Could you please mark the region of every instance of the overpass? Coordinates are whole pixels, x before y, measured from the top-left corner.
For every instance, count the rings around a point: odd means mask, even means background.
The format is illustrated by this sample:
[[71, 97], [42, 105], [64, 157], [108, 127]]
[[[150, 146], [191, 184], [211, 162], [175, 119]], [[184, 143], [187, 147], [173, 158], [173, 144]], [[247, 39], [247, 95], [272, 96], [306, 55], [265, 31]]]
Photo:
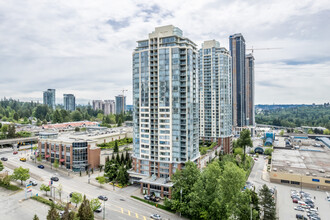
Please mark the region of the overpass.
[[8, 139], [0, 140], [0, 146], [7, 145], [11, 145], [19, 143], [33, 142], [37, 142], [38, 141], [38, 137], [36, 136], [32, 137], [22, 138], [18, 138]]

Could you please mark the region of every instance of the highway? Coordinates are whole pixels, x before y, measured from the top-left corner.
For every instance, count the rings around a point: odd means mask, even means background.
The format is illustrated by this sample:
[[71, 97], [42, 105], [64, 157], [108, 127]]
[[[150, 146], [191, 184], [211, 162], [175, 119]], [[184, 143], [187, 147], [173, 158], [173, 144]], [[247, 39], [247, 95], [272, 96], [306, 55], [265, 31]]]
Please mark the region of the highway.
[[[105, 212], [105, 219], [139, 219], [144, 220], [149, 219], [150, 214], [160, 214], [163, 219], [181, 219], [177, 215], [158, 209], [136, 200], [130, 197], [131, 193], [140, 189], [134, 185], [123, 189], [117, 189], [114, 191], [100, 187], [96, 185], [88, 184], [88, 176], [81, 177], [71, 174], [68, 177], [67, 172], [61, 172], [47, 168], [43, 169], [37, 168], [37, 164], [29, 160], [29, 157], [30, 151], [20, 152], [16, 155], [13, 155], [12, 152], [4, 151], [5, 152], [0, 151], [0, 157], [7, 157], [9, 161], [3, 162], [6, 168], [4, 168], [10, 172], [15, 168], [20, 166], [30, 169], [31, 178], [37, 180], [38, 186], [33, 187], [33, 193], [36, 194], [36, 193], [44, 195], [44, 192], [40, 192], [39, 188], [41, 184], [48, 184], [50, 178], [56, 173], [60, 180], [53, 183], [56, 188], [60, 183], [63, 187], [62, 200], [66, 201], [70, 199], [68, 195], [72, 192], [78, 192], [83, 194], [89, 199], [96, 198], [100, 195], [104, 195], [108, 197], [109, 200], [105, 202], [106, 211]], [[103, 211], [100, 213], [95, 213], [95, 217], [98, 219], [102, 219], [103, 215]], [[25, 162], [19, 161], [19, 157], [26, 157], [29, 161]], [[98, 173], [95, 173], [90, 177], [95, 179]], [[43, 219], [42, 213], [40, 213], [40, 219]], [[102, 208], [104, 204], [102, 200]], [[57, 193], [55, 197], [58, 197]]]

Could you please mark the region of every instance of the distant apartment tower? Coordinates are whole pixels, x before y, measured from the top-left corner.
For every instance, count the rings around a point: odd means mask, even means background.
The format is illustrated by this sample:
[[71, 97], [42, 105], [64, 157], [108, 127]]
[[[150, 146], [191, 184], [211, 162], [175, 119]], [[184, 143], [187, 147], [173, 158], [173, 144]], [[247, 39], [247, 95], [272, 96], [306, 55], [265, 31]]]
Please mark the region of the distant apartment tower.
[[116, 101], [116, 114], [120, 114], [124, 112], [125, 112], [126, 106], [126, 96], [120, 95], [119, 95], [115, 97]]
[[44, 105], [48, 105], [50, 108], [55, 109], [55, 89], [49, 89], [43, 92], [43, 103]]
[[233, 117], [233, 127], [242, 127], [246, 125], [246, 87], [245, 82], [246, 78], [245, 67], [245, 40], [242, 34], [238, 33], [230, 36], [229, 38], [230, 54], [232, 57], [232, 83], [233, 87], [232, 94], [232, 99], [233, 111], [232, 109]]
[[103, 107], [104, 115], [115, 114], [115, 101], [113, 100], [104, 100], [103, 105]]
[[[182, 31], [178, 28], [171, 25], [158, 27], [150, 34], [148, 39], [138, 41], [138, 45], [133, 54], [133, 120], [134, 124], [133, 135], [133, 170], [137, 173], [152, 177], [149, 181], [141, 180], [141, 189], [147, 193], [155, 192], [156, 195], [165, 196], [170, 196], [170, 186], [165, 179], [172, 175], [177, 169], [181, 169], [185, 162], [190, 161], [198, 162], [199, 158], [199, 130], [198, 119], [199, 115], [198, 92], [197, 59], [197, 53], [196, 44], [187, 38], [183, 37]], [[158, 178], [164, 178], [164, 180], [155, 181]]]
[[63, 94], [64, 105], [64, 109], [68, 111], [75, 111], [76, 108], [75, 97], [73, 94]]
[[103, 101], [101, 100], [94, 100], [92, 101], [93, 105], [93, 109], [97, 111], [98, 110], [103, 110]]
[[254, 70], [254, 58], [252, 54], [248, 54], [247, 56], [246, 54], [246, 106], [247, 114], [246, 112], [247, 124], [249, 126], [255, 126], [255, 115], [254, 100], [255, 90], [254, 92], [255, 87]]
[[232, 59], [227, 49], [220, 47], [220, 43], [214, 40], [210, 41], [206, 41], [202, 44], [202, 48], [199, 51], [199, 60], [198, 64], [199, 76], [199, 81], [200, 123], [200, 139], [215, 142], [217, 142], [218, 146], [222, 146], [222, 150], [226, 153], [231, 153], [232, 123], [232, 78]]

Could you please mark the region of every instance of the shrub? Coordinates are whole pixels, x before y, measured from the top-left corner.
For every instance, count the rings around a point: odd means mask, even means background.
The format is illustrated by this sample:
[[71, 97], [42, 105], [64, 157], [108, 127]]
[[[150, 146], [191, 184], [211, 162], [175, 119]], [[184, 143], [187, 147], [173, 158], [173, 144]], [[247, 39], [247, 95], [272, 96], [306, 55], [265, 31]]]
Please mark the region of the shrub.
[[[45, 198], [38, 196], [32, 196], [32, 200], [33, 199], [44, 204], [51, 206], [53, 203], [52, 201], [48, 200]], [[65, 207], [62, 206], [58, 204], [54, 204], [55, 208], [59, 209], [60, 210], [64, 210]]]
[[8, 190], [14, 191], [21, 190], [23, 190], [21, 188], [15, 185], [8, 184], [0, 180], [0, 186], [7, 189]]

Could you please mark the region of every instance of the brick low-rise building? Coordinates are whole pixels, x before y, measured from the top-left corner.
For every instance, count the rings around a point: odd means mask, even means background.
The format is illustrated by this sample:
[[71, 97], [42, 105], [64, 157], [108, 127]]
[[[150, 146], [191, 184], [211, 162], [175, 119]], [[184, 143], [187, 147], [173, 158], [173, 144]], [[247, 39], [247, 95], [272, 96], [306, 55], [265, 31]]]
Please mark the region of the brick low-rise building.
[[75, 138], [71, 136], [58, 136], [55, 132], [53, 135], [49, 135], [49, 133], [40, 133], [40, 139], [38, 145], [39, 151], [41, 155], [41, 158], [49, 162], [54, 163], [56, 159], [59, 163], [60, 167], [64, 167], [72, 170], [76, 172], [83, 171], [89, 169], [98, 168], [100, 164], [100, 155], [101, 149], [96, 146], [97, 141], [83, 138]]

